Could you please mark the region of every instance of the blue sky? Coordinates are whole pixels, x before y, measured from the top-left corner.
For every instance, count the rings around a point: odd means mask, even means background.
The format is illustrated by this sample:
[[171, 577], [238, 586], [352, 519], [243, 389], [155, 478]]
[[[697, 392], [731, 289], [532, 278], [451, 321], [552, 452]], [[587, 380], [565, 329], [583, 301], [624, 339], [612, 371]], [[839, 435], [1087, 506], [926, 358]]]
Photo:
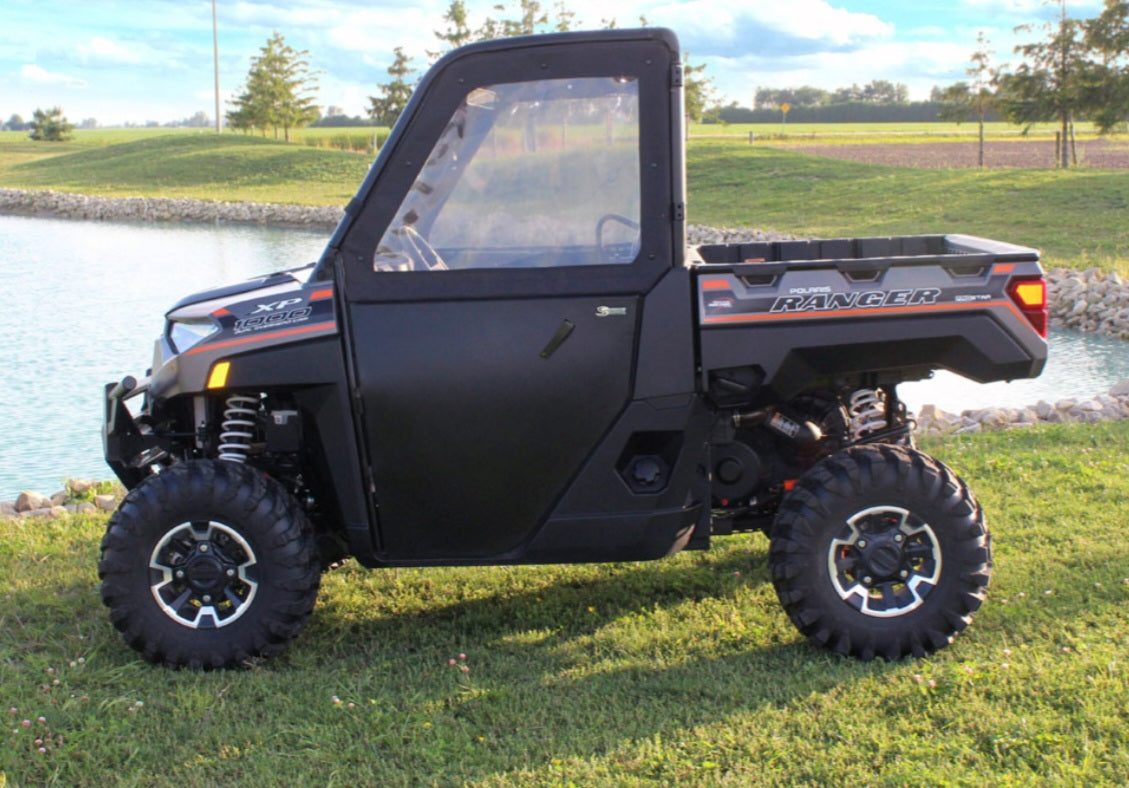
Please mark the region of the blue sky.
[[[757, 86], [786, 87], [808, 84], [828, 89], [882, 78], [908, 84], [913, 99], [927, 98], [930, 88], [962, 79], [979, 30], [990, 39], [996, 65], [1012, 59], [1013, 46], [1041, 34], [1013, 32], [1013, 27], [1055, 19], [1058, 5], [1036, 0], [616, 0], [565, 0], [581, 25], [596, 28], [613, 15], [620, 27], [634, 26], [642, 14], [650, 24], [674, 28], [693, 63], [705, 63], [721, 96], [750, 106]], [[199, 111], [214, 114], [211, 0], [87, 0], [4, 0], [0, 8], [0, 121], [16, 112], [28, 119], [35, 108], [60, 105], [72, 123], [94, 117], [101, 125], [177, 120]], [[218, 0], [221, 95], [226, 102], [242, 86], [252, 57], [276, 29], [297, 49], [308, 49], [312, 66], [321, 71], [317, 103], [341, 107], [349, 114], [362, 114], [378, 83], [386, 81], [393, 47], [401, 45], [422, 71], [449, 0]], [[1100, 11], [1101, 0], [1067, 2], [1071, 16], [1089, 18]], [[490, 14], [498, 0], [466, 0], [474, 25]], [[541, 0], [551, 11], [555, 0]]]

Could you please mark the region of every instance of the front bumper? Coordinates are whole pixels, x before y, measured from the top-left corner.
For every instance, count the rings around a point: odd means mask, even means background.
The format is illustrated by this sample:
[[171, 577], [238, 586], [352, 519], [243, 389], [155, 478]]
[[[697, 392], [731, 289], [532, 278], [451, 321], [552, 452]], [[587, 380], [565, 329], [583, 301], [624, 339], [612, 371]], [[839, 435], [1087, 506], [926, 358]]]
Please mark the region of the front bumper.
[[104, 388], [104, 413], [102, 435], [104, 456], [108, 465], [127, 488], [133, 488], [150, 473], [149, 467], [164, 455], [157, 437], [148, 426], [138, 422], [125, 404], [126, 400], [145, 394], [149, 387], [149, 378], [138, 381], [130, 375], [119, 382], [106, 384]]

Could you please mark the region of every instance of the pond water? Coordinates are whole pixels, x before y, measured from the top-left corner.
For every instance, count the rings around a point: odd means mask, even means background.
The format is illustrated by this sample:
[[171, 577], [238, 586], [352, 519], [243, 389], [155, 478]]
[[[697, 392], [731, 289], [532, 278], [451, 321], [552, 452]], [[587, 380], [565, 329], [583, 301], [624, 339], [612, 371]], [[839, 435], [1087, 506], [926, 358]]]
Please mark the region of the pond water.
[[[0, 268], [7, 298], [6, 320], [0, 321], [0, 425], [0, 500], [13, 500], [23, 488], [50, 494], [60, 489], [67, 475], [100, 479], [112, 476], [101, 455], [101, 392], [104, 383], [146, 370], [166, 310], [182, 296], [205, 288], [307, 263], [318, 258], [329, 233], [244, 226], [88, 222], [0, 216]], [[904, 385], [900, 390], [914, 410], [929, 401], [948, 411], [1097, 395], [1129, 375], [1129, 344], [1061, 330], [1052, 334], [1052, 359], [1041, 379], [1004, 384], [979, 385], [942, 372], [934, 380]]]
[[23, 488], [47, 494], [60, 490], [65, 477], [113, 478], [101, 455], [101, 395], [103, 384], [129, 374], [142, 375], [153, 358], [153, 344], [162, 327], [164, 312], [182, 296], [215, 285], [233, 282], [317, 260], [330, 234], [247, 226], [230, 226], [92, 222], [0, 216], [0, 267], [7, 305], [0, 332], [0, 500], [13, 500]]

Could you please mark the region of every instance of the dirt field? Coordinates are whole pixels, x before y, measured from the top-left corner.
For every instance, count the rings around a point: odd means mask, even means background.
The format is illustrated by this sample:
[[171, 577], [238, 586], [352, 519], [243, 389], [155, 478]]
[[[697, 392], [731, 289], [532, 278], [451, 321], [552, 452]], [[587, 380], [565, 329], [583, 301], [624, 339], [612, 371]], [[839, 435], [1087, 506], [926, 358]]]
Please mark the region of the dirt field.
[[[899, 143], [889, 144], [790, 145], [783, 143], [767, 142], [763, 144], [807, 153], [874, 164], [934, 168], [968, 168], [977, 166], [978, 146], [976, 142]], [[1033, 141], [990, 141], [985, 143], [985, 167], [1009, 167], [1040, 168], [1053, 167], [1055, 163], [1053, 139]], [[1076, 142], [1078, 166], [1100, 169], [1129, 169], [1129, 144], [1123, 141], [1090, 140]]]

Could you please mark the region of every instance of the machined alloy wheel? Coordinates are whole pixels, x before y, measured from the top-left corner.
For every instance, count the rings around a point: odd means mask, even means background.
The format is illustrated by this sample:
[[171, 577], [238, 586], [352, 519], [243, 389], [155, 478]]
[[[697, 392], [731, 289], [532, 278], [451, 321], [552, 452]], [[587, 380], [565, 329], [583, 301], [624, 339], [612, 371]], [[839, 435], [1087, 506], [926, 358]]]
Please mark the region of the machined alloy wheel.
[[192, 629], [222, 627], [233, 623], [251, 608], [259, 585], [257, 560], [253, 549], [235, 528], [214, 521], [184, 522], [172, 527], [154, 548], [149, 563], [151, 574], [150, 589], [160, 609], [174, 621]]
[[936, 586], [942, 572], [942, 555], [936, 535], [927, 523], [907, 509], [895, 506], [879, 506], [865, 509], [847, 519], [839, 537], [832, 539], [828, 554], [828, 573], [839, 597], [865, 615], [883, 618], [903, 615], [917, 609]]
[[981, 510], [965, 484], [947, 466], [916, 450], [885, 443], [850, 448], [818, 463], [783, 501], [771, 534], [770, 560], [774, 585], [785, 610], [797, 628], [819, 646], [866, 660], [879, 656], [893, 661], [908, 655], [922, 656], [946, 645], [968, 625], [985, 597], [991, 570], [990, 539]]

